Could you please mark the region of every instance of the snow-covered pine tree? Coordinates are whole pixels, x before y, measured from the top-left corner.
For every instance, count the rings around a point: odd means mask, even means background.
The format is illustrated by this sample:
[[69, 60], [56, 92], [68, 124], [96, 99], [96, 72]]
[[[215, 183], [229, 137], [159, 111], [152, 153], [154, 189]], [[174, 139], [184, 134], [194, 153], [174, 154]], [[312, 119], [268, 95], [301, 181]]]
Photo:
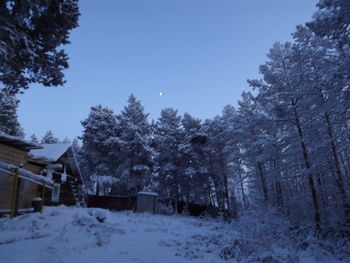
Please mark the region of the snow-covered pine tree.
[[241, 185], [241, 188], [246, 188], [249, 192], [250, 204], [260, 206], [265, 205], [268, 201], [268, 196], [266, 180], [266, 174], [262, 162], [257, 158], [263, 151], [260, 143], [257, 148], [256, 142], [260, 141], [259, 136], [262, 134], [261, 127], [257, 124], [262, 122], [259, 121], [259, 112], [257, 108], [256, 98], [249, 92], [242, 92], [242, 99], [238, 102], [239, 106], [238, 111], [239, 116], [237, 125], [235, 131], [239, 139], [240, 149], [245, 169], [245, 177], [247, 178], [245, 181], [245, 186]]
[[[222, 164], [223, 168], [223, 177], [224, 181], [225, 193], [228, 205], [228, 209], [233, 217], [236, 217], [238, 213], [237, 194], [237, 190], [242, 174], [237, 174], [242, 172], [242, 165], [240, 152], [239, 147], [239, 139], [237, 131], [236, 131], [238, 119], [238, 114], [235, 108], [231, 105], [226, 105], [223, 110], [220, 122], [224, 129], [221, 136], [221, 140], [225, 140], [225, 145], [223, 149], [223, 155], [225, 159]], [[242, 199], [244, 200], [245, 194], [241, 188]]]
[[283, 137], [287, 135], [293, 146], [294, 151], [293, 155], [298, 158], [299, 176], [304, 177], [310, 194], [310, 200], [314, 211], [313, 215], [316, 229], [319, 230], [321, 221], [319, 195], [316, 184], [315, 171], [310, 168], [315, 164], [313, 160], [315, 156], [311, 149], [312, 145], [312, 134], [309, 128], [316, 117], [308, 115], [307, 107], [309, 108], [305, 94], [306, 88], [303, 82], [302, 72], [308, 69], [306, 65], [298, 64], [298, 60], [295, 60], [296, 56], [295, 50], [290, 43], [281, 44], [277, 42], [271, 50], [268, 55], [269, 60], [264, 65], [260, 66], [260, 73], [263, 74], [265, 83], [254, 81], [250, 82], [252, 86], [259, 89], [260, 95], [264, 100], [276, 105], [279, 112], [283, 112], [284, 118], [280, 123], [286, 125], [285, 132], [287, 128], [290, 134], [282, 133]]
[[42, 144], [53, 144], [60, 143], [60, 140], [54, 136], [53, 132], [50, 130], [45, 133], [45, 134], [42, 138], [40, 142]]
[[119, 170], [120, 176], [126, 185], [128, 195], [134, 195], [139, 191], [143, 190], [151, 181], [152, 169], [153, 164], [152, 159], [152, 148], [150, 147], [151, 141], [151, 126], [148, 121], [148, 114], [144, 113], [144, 108], [139, 100], [132, 94], [131, 94], [128, 100], [127, 106], [125, 106], [120, 115], [117, 116], [118, 120], [118, 126], [120, 130], [120, 142], [119, 144], [121, 153], [120, 158], [118, 163], [120, 168]]
[[9, 93], [8, 91], [4, 89], [0, 90], [0, 132], [10, 135], [15, 136], [24, 137], [24, 133], [22, 128], [18, 120], [17, 114], [17, 110], [19, 101], [14, 95]]
[[[307, 104], [312, 106], [309, 112], [310, 116], [314, 116], [312, 126], [314, 142], [313, 151], [317, 153], [317, 165], [320, 176], [318, 182], [322, 197], [323, 213], [327, 213], [326, 217], [329, 218], [336, 214], [338, 218], [343, 217], [334, 208], [329, 210], [330, 204], [324, 193], [331, 192], [339, 197], [339, 203], [343, 206], [346, 220], [350, 226], [350, 201], [346, 193], [346, 189], [347, 165], [345, 161], [348, 155], [348, 148], [347, 139], [343, 131], [346, 129], [349, 117], [350, 101], [346, 98], [349, 94], [347, 84], [346, 74], [340, 73], [343, 67], [338, 67], [345, 62], [342, 58], [341, 51], [335, 52], [333, 40], [316, 35], [305, 27], [300, 26], [294, 35], [295, 43], [295, 49], [299, 51], [297, 59], [300, 63], [313, 66], [308, 68], [303, 77], [305, 87], [308, 87], [307, 92]], [[329, 177], [330, 173], [334, 179], [334, 183]]]
[[212, 120], [206, 120], [203, 125], [202, 132], [207, 135], [208, 141], [204, 148], [204, 154], [208, 161], [208, 174], [214, 191], [212, 191], [211, 195], [214, 200], [214, 204], [218, 207], [222, 214], [236, 216], [236, 200], [232, 184], [232, 175], [230, 165], [233, 161], [233, 154], [234, 136], [230, 128], [231, 126], [230, 120], [231, 114], [234, 114], [232, 107], [225, 107], [224, 111], [225, 115], [225, 119], [221, 116], [217, 116]]
[[35, 134], [32, 134], [30, 137], [30, 142], [34, 143], [39, 144], [39, 141]]
[[64, 50], [57, 48], [68, 43], [69, 31], [78, 26], [79, 9], [77, 0], [67, 0], [63, 1], [57, 0], [46, 1], [34, 0], [27, 1], [15, 0], [2, 0], [0, 4], [0, 82], [9, 90], [14, 93], [18, 93], [24, 89], [28, 88], [30, 83], [38, 83], [48, 86], [52, 86], [63, 85], [64, 82], [62, 70], [68, 68], [68, 57]]
[[181, 178], [180, 182], [182, 197], [186, 202], [187, 206], [189, 202], [204, 205], [209, 205], [210, 203], [209, 191], [210, 183], [208, 182], [207, 169], [207, 162], [202, 153], [202, 144], [198, 145], [193, 143], [193, 138], [201, 134], [201, 129], [202, 125], [201, 120], [193, 117], [186, 112], [181, 119], [181, 125], [183, 132], [183, 138], [179, 146], [179, 155], [181, 158]]
[[98, 105], [91, 108], [90, 112], [87, 118], [83, 121], [81, 123], [83, 127], [83, 133], [81, 137], [82, 141], [82, 146], [79, 154], [82, 166], [83, 174], [89, 179], [89, 191], [94, 194], [101, 195], [105, 195], [110, 193], [114, 184], [118, 182], [119, 180], [117, 172], [119, 154], [120, 152], [118, 147], [119, 141], [119, 132], [117, 128], [117, 119], [112, 110]]
[[181, 157], [179, 153], [179, 148], [184, 139], [183, 133], [181, 129], [181, 116], [178, 115], [177, 111], [171, 108], [166, 108], [161, 111], [161, 115], [156, 124], [156, 128], [154, 137], [154, 141], [156, 153], [155, 160], [156, 165], [155, 174], [158, 185], [158, 190], [162, 199], [166, 199], [175, 203], [175, 212], [177, 212], [177, 203], [180, 199], [180, 187]]
[[260, 203], [253, 197], [260, 193], [269, 205], [276, 206], [296, 221], [313, 219], [317, 230], [324, 226], [349, 224], [350, 209], [348, 192], [349, 182], [349, 145], [348, 126], [350, 103], [348, 50], [349, 36], [349, 19], [347, 15], [350, 6], [348, 1], [339, 0], [335, 1], [322, 0], [319, 4], [319, 9], [315, 14], [313, 20], [305, 26], [299, 26], [293, 35], [295, 43], [276, 43], [268, 54], [269, 60], [259, 68], [264, 80], [248, 81], [257, 92], [256, 97], [243, 94], [243, 100], [240, 102], [238, 124], [233, 132], [240, 138], [238, 142], [245, 168], [243, 172], [250, 179], [244, 183], [249, 191], [250, 202]]
[[71, 144], [72, 144], [72, 147], [76, 153], [79, 153], [81, 149], [81, 145], [79, 144], [79, 140], [77, 136], [76, 138], [74, 138]]
[[70, 139], [67, 137], [65, 137], [62, 141], [62, 143], [69, 144], [71, 144], [72, 143]]
[[320, 0], [317, 5], [319, 9], [314, 13], [313, 20], [306, 24], [310, 29], [318, 35], [322, 37], [328, 37], [336, 41], [338, 48], [346, 48], [349, 42], [350, 38], [349, 30], [350, 20], [349, 16], [350, 10], [350, 4], [348, 0]]

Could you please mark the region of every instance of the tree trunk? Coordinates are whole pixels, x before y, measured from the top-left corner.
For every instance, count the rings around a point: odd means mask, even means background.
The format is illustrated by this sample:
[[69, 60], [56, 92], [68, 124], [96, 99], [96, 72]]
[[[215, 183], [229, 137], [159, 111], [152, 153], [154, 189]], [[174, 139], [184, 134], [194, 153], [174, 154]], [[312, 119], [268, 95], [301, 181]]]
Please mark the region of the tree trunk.
[[[312, 202], [314, 210], [314, 219], [316, 232], [320, 232], [321, 228], [320, 229], [321, 220], [319, 208], [319, 204], [312, 174], [308, 171], [308, 183], [310, 190], [312, 198]], [[292, 103], [295, 121], [296, 126], [300, 141], [300, 145], [302, 150], [305, 167], [308, 170], [311, 168], [311, 163], [308, 154], [306, 146], [304, 142], [304, 138], [303, 133], [301, 126], [299, 117], [297, 113], [296, 106], [296, 104], [292, 99]]]
[[336, 178], [335, 179], [336, 185], [340, 194], [345, 215], [347, 225], [350, 225], [350, 203], [348, 202], [342, 176], [341, 168], [340, 167], [340, 163], [337, 152], [336, 146], [334, 140], [335, 140], [333, 131], [331, 125], [329, 114], [327, 112], [324, 114], [326, 120], [328, 133], [330, 140], [330, 145], [334, 161], [335, 167]]
[[263, 164], [261, 162], [257, 162], [258, 174], [259, 177], [261, 182], [262, 190], [264, 197], [265, 203], [267, 204], [269, 202], [268, 193], [266, 182], [266, 179], [263, 170]]
[[242, 197], [243, 198], [244, 208], [247, 209], [247, 203], [245, 194], [244, 189], [242, 176], [240, 170], [238, 174], [239, 174], [240, 185]]
[[229, 192], [228, 187], [228, 180], [227, 175], [225, 171], [224, 159], [222, 155], [221, 157], [221, 164], [224, 184], [225, 192], [225, 196], [227, 204], [227, 209], [230, 210], [231, 208]]

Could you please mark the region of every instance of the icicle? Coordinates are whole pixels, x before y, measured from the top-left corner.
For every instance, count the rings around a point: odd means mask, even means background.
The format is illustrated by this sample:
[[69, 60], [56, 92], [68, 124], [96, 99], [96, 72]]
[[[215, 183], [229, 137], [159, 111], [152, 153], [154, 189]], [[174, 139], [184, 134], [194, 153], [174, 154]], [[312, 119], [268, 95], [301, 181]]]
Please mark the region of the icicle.
[[64, 171], [61, 175], [61, 181], [62, 183], [66, 182], [67, 178], [68, 174], [67, 176], [66, 169], [66, 164], [64, 167]]

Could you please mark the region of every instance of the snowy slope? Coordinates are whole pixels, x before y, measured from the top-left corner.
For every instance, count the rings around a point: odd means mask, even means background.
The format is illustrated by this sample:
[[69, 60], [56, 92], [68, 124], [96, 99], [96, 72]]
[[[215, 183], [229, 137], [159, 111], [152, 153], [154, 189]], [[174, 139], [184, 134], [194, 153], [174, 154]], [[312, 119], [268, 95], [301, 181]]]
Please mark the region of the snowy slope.
[[[6, 263], [23, 262], [32, 263], [95, 262], [119, 262], [123, 263], [134, 262], [156, 263], [173, 262], [234, 262], [238, 260], [242, 262], [254, 262], [275, 263], [267, 254], [256, 257], [248, 256], [255, 251], [249, 251], [249, 247], [240, 248], [242, 253], [234, 259], [229, 249], [239, 238], [239, 233], [235, 231], [232, 225], [210, 219], [206, 220], [180, 216], [165, 216], [145, 214], [137, 214], [130, 212], [109, 212], [102, 209], [72, 208], [62, 207], [45, 207], [43, 214], [36, 213], [20, 216], [11, 220], [7, 219], [0, 219], [0, 263]], [[283, 259], [279, 262], [339, 262], [337, 261], [314, 261], [309, 256], [299, 261], [288, 260], [285, 251], [275, 252], [274, 257]], [[247, 253], [246, 258], [243, 253]], [[243, 254], [244, 258], [240, 258]]]
[[[227, 235], [226, 229], [219, 223], [200, 221], [192, 218], [159, 216], [146, 214], [135, 214], [131, 212], [115, 213], [97, 209], [68, 208], [63, 206], [58, 208], [46, 207], [44, 214], [29, 214], [18, 217], [12, 220], [2, 220], [0, 227], [0, 262], [58, 262], [115, 262], [116, 259], [120, 262], [204, 262], [222, 262], [212, 251], [216, 250], [215, 245], [207, 247], [196, 243], [191, 236], [198, 235]], [[102, 216], [107, 213], [107, 219], [101, 224], [96, 218], [96, 214]]]

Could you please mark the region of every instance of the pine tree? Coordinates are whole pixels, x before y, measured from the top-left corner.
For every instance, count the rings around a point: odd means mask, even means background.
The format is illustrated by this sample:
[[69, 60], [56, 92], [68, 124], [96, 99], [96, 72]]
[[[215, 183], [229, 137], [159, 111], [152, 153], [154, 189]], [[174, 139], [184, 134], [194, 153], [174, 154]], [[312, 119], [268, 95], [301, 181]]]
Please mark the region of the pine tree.
[[79, 140], [77, 136], [76, 138], [74, 138], [71, 144], [72, 144], [72, 147], [76, 153], [79, 153], [81, 149], [81, 145], [79, 144]]
[[24, 134], [23, 130], [20, 125], [17, 115], [17, 111], [19, 100], [16, 99], [16, 97], [5, 90], [0, 90], [0, 132], [2, 132], [9, 135], [15, 136], [24, 137]]
[[194, 137], [198, 136], [201, 132], [202, 124], [201, 120], [193, 117], [186, 112], [181, 119], [181, 124], [183, 137], [179, 145], [179, 154], [181, 162], [181, 175], [180, 186], [182, 190], [181, 192], [188, 207], [189, 202], [204, 205], [210, 204], [208, 193], [209, 184], [207, 176], [206, 161], [203, 157], [202, 151], [200, 148], [204, 145], [194, 145], [192, 141]]
[[54, 136], [52, 131], [50, 130], [48, 131], [47, 131], [45, 135], [42, 138], [40, 142], [42, 144], [53, 144], [60, 143], [59, 139]]
[[78, 26], [78, 20], [79, 12], [77, 0], [67, 0], [63, 1], [57, 0], [46, 1], [34, 0], [27, 1], [15, 0], [4, 0], [0, 2], [0, 80], [7, 89], [14, 93], [18, 93], [24, 89], [28, 88], [30, 83], [38, 83], [48, 86], [52, 86], [63, 85], [64, 82], [62, 70], [68, 68], [68, 58], [63, 49], [56, 49], [62, 45], [68, 44], [69, 31]]
[[349, 16], [350, 10], [350, 5], [349, 1], [345, 0], [321, 0], [317, 5], [319, 9], [314, 13], [314, 19], [306, 25], [318, 35], [322, 37], [327, 36], [335, 40], [338, 44], [338, 48], [348, 44], [350, 39], [349, 30], [350, 20]]
[[32, 134], [30, 138], [30, 142], [37, 144], [39, 144], [39, 141], [35, 134]]
[[117, 126], [117, 119], [112, 110], [98, 105], [91, 108], [89, 115], [85, 120], [81, 122], [84, 129], [81, 139], [82, 139], [82, 146], [79, 154], [82, 165], [83, 174], [89, 178], [88, 184], [91, 192], [98, 195], [110, 194], [112, 185], [119, 180], [118, 176], [118, 161], [120, 157], [119, 145], [120, 141]]
[[68, 137], [65, 137], [63, 141], [62, 139], [62, 143], [68, 144], [72, 144], [72, 143]]
[[150, 146], [151, 140], [151, 127], [148, 121], [148, 114], [144, 113], [144, 109], [140, 101], [132, 94], [128, 100], [128, 105], [126, 106], [118, 117], [120, 132], [121, 130], [120, 139], [121, 159], [118, 165], [122, 167], [123, 180], [124, 180], [126, 184], [128, 195], [134, 195], [150, 183], [150, 177], [152, 173], [152, 150]]
[[204, 153], [208, 160], [208, 166], [209, 176], [212, 183], [212, 188], [215, 190], [212, 195], [221, 213], [227, 214], [232, 212], [234, 217], [236, 212], [234, 208], [236, 202], [234, 192], [230, 190], [229, 181], [231, 176], [228, 165], [231, 163], [231, 150], [228, 150], [229, 147], [233, 138], [230, 134], [232, 132], [228, 130], [230, 124], [228, 120], [224, 120], [221, 116], [217, 116], [212, 120], [205, 120], [203, 127], [203, 133], [207, 135], [208, 141], [204, 149]]
[[177, 212], [177, 203], [180, 199], [180, 192], [181, 160], [181, 156], [179, 153], [180, 144], [184, 139], [183, 133], [181, 129], [181, 116], [178, 115], [177, 111], [171, 108], [166, 108], [161, 111], [161, 115], [156, 124], [156, 131], [154, 137], [155, 148], [157, 153], [155, 158], [156, 166], [156, 179], [158, 183], [158, 190], [163, 198], [173, 201], [175, 204], [175, 212]]

